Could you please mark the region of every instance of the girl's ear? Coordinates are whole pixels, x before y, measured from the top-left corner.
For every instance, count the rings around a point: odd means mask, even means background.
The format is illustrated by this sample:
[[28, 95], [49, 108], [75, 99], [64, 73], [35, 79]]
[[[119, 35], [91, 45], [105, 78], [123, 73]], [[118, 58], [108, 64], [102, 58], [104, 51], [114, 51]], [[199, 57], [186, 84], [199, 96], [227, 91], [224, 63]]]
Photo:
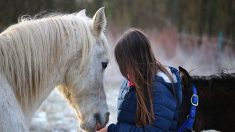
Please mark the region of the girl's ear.
[[179, 66], [179, 70], [180, 76], [182, 80], [183, 91], [184, 90], [188, 90], [186, 89], [190, 88], [191, 79], [189, 74], [183, 67]]

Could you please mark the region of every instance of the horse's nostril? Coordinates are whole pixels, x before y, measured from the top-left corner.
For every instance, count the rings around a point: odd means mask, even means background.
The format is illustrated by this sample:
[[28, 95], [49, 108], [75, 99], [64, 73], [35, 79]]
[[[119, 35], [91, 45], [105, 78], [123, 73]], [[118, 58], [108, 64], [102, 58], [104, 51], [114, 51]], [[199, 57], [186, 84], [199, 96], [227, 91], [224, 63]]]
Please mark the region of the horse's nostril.
[[107, 112], [106, 114], [106, 118], [108, 118], [110, 114], [110, 112]]
[[[95, 113], [94, 116], [97, 122], [101, 124], [104, 124], [105, 123], [106, 124], [108, 122], [110, 113], [108, 112], [106, 112], [104, 116], [105, 116], [104, 118], [106, 119], [104, 119], [101, 116], [99, 113]], [[103, 119], [103, 120], [102, 119]]]
[[100, 114], [96, 113], [95, 112], [94, 116], [98, 123], [102, 124], [101, 121]]
[[109, 117], [110, 113], [108, 112], [107, 111], [106, 115], [105, 119], [106, 117], [105, 122], [106, 123], [108, 123], [109, 119]]
[[106, 115], [109, 116], [110, 114], [110, 112], [107, 112]]

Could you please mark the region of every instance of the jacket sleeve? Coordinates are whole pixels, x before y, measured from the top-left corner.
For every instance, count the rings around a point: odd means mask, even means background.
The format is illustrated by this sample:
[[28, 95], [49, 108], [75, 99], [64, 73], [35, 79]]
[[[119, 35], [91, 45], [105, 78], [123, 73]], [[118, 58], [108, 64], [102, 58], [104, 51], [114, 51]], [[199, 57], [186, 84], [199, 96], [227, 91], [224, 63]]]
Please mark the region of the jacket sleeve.
[[113, 124], [109, 125], [108, 130], [108, 132], [121, 132], [125, 131], [132, 132], [162, 132], [169, 131], [172, 124], [172, 121], [174, 117], [176, 106], [176, 100], [175, 98], [167, 86], [160, 82], [157, 82], [155, 85], [157, 86], [157, 90], [154, 91], [153, 105], [154, 107], [155, 120], [153, 124], [154, 125], [147, 125], [143, 127], [137, 127], [137, 126], [133, 124], [129, 124], [122, 122], [118, 122], [117, 124]]
[[108, 130], [108, 132], [163, 132], [165, 131], [160, 128], [148, 125], [147, 125], [143, 127], [138, 127], [132, 124], [124, 123], [123, 122], [118, 124], [113, 124], [109, 125]]

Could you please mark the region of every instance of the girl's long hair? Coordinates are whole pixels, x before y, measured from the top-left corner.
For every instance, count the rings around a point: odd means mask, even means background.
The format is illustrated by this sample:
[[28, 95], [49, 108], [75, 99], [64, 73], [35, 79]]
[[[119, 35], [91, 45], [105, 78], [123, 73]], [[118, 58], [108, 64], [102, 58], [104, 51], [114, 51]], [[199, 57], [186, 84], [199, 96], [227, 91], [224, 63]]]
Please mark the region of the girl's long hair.
[[139, 30], [135, 29], [131, 29], [124, 33], [124, 34], [119, 40], [115, 48], [115, 57], [121, 71], [122, 75], [135, 84], [137, 100], [136, 121], [136, 125], [139, 126], [143, 126], [147, 124], [152, 124], [155, 119], [153, 107], [153, 103], [152, 90], [153, 85], [154, 77], [158, 71], [162, 71], [163, 72], [172, 80], [172, 78], [169, 73], [162, 64], [155, 59], [155, 58], [148, 39], [144, 33]]

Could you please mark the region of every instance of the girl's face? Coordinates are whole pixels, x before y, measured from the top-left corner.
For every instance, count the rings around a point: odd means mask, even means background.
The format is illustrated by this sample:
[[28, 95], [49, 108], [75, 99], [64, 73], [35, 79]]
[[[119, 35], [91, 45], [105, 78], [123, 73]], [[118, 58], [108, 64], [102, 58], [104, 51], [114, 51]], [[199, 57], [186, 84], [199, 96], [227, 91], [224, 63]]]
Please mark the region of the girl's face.
[[128, 68], [130, 67], [122, 63], [121, 66], [119, 63], [119, 68], [122, 75], [129, 81], [134, 81], [133, 77], [134, 79], [133, 70], [132, 68]]

